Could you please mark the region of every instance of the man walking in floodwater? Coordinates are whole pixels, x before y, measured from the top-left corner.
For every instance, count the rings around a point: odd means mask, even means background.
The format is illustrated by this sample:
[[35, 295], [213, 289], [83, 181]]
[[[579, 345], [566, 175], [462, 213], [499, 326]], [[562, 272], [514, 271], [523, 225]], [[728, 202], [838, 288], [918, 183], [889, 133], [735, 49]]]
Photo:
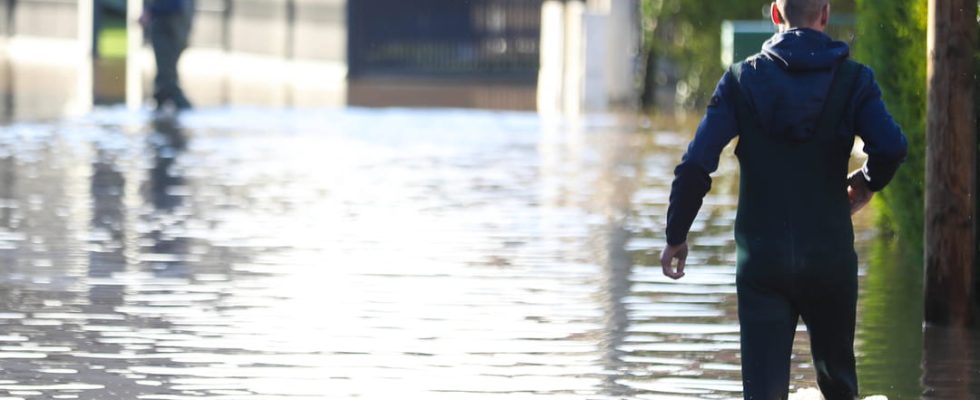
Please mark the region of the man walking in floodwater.
[[[665, 276], [675, 279], [683, 277], [688, 249], [686, 237], [712, 181], [709, 174], [716, 170], [722, 149], [738, 135], [736, 154], [740, 164], [740, 192], [736, 223], [738, 315], [740, 320], [743, 387], [746, 400], [787, 399], [793, 339], [800, 316], [807, 326], [819, 388], [826, 400], [853, 399], [859, 396], [853, 347], [857, 296], [857, 261], [851, 217], [891, 180], [908, 151], [905, 137], [886, 109], [870, 68], [849, 60], [849, 46], [824, 34], [830, 15], [830, 0], [777, 0], [771, 5], [772, 19], [780, 31], [765, 43], [760, 53], [732, 66], [721, 79], [696, 134], [675, 174], [667, 217], [667, 245], [660, 258]], [[868, 159], [861, 169], [848, 175], [848, 162], [856, 134], [862, 138]]]
[[157, 111], [163, 111], [168, 106], [172, 106], [178, 110], [186, 110], [191, 108], [191, 104], [184, 94], [179, 84], [177, 64], [182, 53], [187, 46], [192, 23], [194, 8], [194, 0], [147, 0], [140, 22], [148, 32], [156, 60], [156, 76], [154, 80], [154, 96]]

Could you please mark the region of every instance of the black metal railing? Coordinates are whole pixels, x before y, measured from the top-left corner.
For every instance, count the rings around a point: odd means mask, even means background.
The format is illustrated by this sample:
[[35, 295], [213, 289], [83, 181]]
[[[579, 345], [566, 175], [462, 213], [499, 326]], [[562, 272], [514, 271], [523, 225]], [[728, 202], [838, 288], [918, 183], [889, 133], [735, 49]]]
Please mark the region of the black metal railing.
[[348, 3], [348, 65], [351, 78], [379, 76], [439, 78], [448, 77], [503, 79], [534, 82], [537, 77], [539, 62], [540, 22], [541, 0], [353, 0]]

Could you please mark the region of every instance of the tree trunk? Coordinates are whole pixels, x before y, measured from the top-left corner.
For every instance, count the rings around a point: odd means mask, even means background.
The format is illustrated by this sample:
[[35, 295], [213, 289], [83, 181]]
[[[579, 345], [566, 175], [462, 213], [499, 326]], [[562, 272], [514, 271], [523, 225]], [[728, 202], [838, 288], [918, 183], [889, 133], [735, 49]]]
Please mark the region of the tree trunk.
[[973, 323], [975, 306], [974, 265], [976, 253], [975, 201], [976, 189], [976, 127], [974, 103], [974, 56], [977, 28], [977, 0], [929, 0], [928, 53], [928, 94], [925, 233], [925, 316], [926, 323], [955, 326], [967, 326]]

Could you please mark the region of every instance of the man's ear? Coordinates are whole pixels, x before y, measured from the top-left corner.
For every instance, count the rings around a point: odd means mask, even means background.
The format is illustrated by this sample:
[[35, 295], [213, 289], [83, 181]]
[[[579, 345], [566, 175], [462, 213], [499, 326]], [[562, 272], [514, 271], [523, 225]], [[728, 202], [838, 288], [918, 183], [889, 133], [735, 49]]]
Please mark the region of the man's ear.
[[774, 1], [771, 5], [771, 18], [773, 23], [778, 26], [781, 26], [784, 22], [779, 10], [777, 3]]
[[828, 2], [823, 8], [821, 14], [820, 21], [819, 21], [821, 26], [825, 28], [825, 27], [829, 25], [830, 11], [830, 2]]

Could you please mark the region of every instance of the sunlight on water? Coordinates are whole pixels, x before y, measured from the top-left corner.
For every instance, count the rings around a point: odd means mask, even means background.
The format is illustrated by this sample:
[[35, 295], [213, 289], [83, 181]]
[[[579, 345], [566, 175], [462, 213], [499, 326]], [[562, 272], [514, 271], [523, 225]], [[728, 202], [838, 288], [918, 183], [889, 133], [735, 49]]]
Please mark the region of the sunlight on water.
[[[734, 160], [727, 156], [697, 223], [688, 277], [677, 283], [662, 276], [653, 250], [660, 250], [670, 176], [689, 135], [642, 129], [634, 118], [594, 117], [577, 124], [543, 120], [533, 114], [462, 111], [282, 111], [235, 109], [196, 112], [174, 122], [116, 110], [103, 110], [85, 118], [53, 123], [26, 123], [0, 127], [0, 366], [5, 372], [0, 394], [20, 398], [174, 399], [234, 399], [411, 398], [724, 399], [741, 397], [731, 229], [737, 197]], [[815, 385], [802, 325], [794, 355], [793, 391]]]

